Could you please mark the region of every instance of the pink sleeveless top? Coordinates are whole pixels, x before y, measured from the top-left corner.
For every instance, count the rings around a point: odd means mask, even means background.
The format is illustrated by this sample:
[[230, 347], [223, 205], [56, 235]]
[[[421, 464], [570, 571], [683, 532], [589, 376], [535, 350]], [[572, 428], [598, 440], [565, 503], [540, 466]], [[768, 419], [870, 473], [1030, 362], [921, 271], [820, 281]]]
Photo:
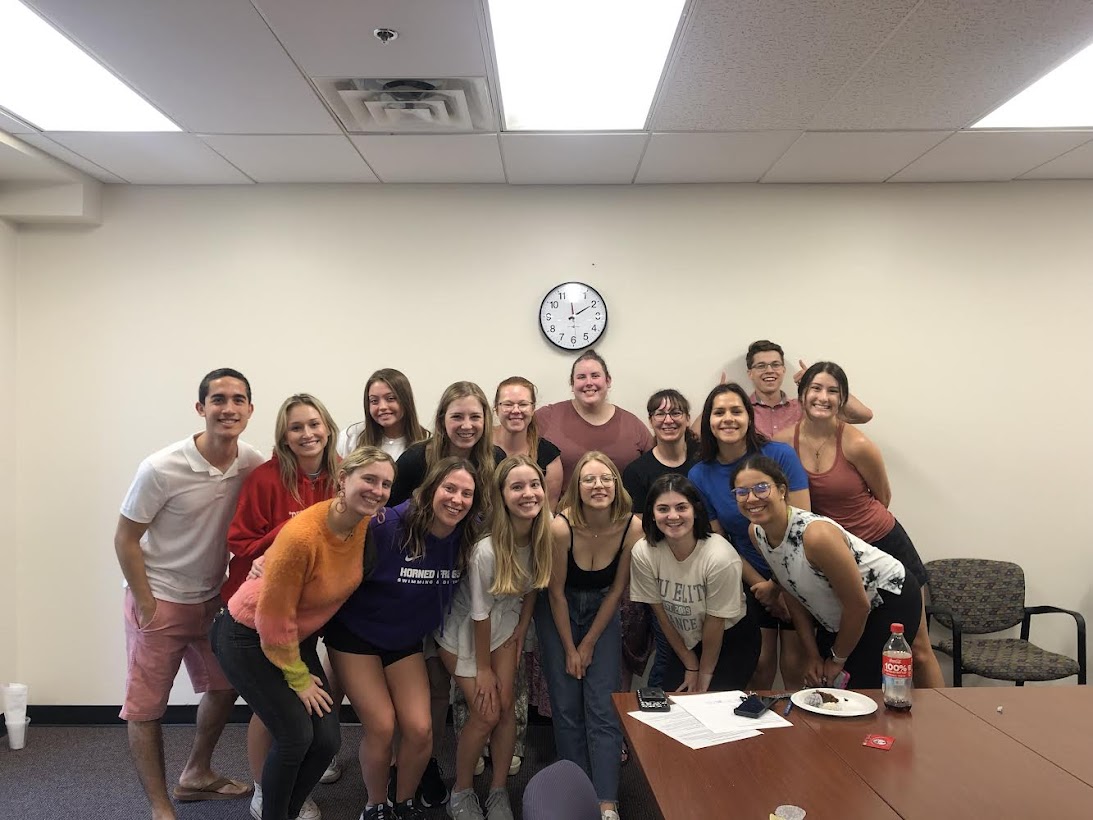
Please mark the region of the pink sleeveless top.
[[[840, 422], [837, 427], [834, 465], [827, 472], [815, 473], [807, 470], [812, 511], [832, 519], [854, 535], [871, 544], [884, 537], [894, 528], [896, 520], [890, 511], [873, 496], [861, 474], [844, 456], [841, 443], [845, 424]], [[799, 423], [794, 427], [793, 446], [799, 452]]]

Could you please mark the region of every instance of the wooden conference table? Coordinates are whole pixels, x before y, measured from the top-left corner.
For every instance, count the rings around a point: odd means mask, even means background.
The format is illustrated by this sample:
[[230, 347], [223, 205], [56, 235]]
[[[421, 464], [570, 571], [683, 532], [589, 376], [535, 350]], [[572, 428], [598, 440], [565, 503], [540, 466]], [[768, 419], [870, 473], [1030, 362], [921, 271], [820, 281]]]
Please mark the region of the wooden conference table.
[[[836, 719], [794, 708], [788, 717], [794, 727], [768, 730], [760, 737], [693, 750], [627, 715], [637, 708], [634, 692], [613, 695], [629, 745], [650, 787], [664, 820], [764, 820], [782, 803], [805, 808], [808, 820], [884, 820], [888, 818], [1016, 818], [1093, 816], [1093, 691], [1088, 686], [1009, 688], [991, 687], [915, 691], [911, 713], [885, 711], [879, 690], [862, 692], [882, 704], [872, 716]], [[889, 735], [895, 739], [891, 750], [882, 751], [861, 745], [866, 734]]]

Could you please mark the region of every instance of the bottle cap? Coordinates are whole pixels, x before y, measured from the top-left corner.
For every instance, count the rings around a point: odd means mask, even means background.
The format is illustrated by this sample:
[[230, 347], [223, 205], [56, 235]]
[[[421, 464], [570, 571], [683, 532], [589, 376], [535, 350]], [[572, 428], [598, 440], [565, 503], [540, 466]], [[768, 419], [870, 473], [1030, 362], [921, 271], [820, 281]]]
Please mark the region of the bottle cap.
[[904, 628], [903, 624], [897, 623], [891, 623], [891, 633], [898, 634], [904, 634]]

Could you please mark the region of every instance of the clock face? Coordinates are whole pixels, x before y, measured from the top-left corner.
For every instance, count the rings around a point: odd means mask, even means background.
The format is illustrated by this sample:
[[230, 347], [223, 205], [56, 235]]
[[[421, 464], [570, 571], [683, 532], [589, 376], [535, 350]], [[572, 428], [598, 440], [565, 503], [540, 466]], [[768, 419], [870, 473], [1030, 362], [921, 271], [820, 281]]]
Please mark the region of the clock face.
[[549, 341], [556, 346], [565, 350], [578, 350], [595, 344], [603, 334], [607, 321], [607, 308], [602, 296], [591, 286], [577, 282], [568, 282], [557, 286], [549, 291], [542, 301], [539, 318], [542, 331]]

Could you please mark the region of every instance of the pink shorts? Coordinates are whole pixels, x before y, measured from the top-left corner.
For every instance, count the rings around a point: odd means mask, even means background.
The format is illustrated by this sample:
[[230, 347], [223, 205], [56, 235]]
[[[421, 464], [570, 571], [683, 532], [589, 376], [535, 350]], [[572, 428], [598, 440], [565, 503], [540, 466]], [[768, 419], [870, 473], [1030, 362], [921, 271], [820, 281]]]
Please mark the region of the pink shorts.
[[173, 683], [183, 661], [194, 691], [198, 693], [229, 690], [233, 688], [224, 675], [212, 651], [208, 635], [213, 618], [222, 605], [219, 596], [201, 604], [180, 604], [157, 599], [157, 608], [150, 622], [143, 629], [137, 626], [136, 605], [132, 592], [126, 588], [124, 608], [128, 665], [125, 698], [120, 717], [125, 720], [140, 721], [159, 720], [164, 714]]

